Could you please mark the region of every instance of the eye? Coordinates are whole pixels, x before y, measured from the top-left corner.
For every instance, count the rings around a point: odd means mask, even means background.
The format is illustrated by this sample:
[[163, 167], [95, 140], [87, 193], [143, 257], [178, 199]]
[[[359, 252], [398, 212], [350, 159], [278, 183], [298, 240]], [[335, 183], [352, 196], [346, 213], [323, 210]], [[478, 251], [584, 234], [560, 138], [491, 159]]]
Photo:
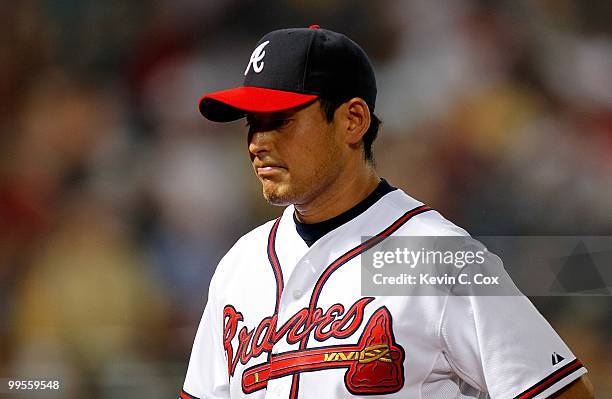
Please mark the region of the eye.
[[284, 128], [290, 124], [294, 120], [291, 118], [280, 118], [275, 119], [259, 120], [247, 118], [245, 123], [245, 127], [247, 127], [250, 132], [259, 131], [279, 130]]
[[287, 119], [278, 119], [273, 122], [273, 127], [277, 129], [286, 127], [288, 125], [294, 120], [290, 118], [285, 118]]

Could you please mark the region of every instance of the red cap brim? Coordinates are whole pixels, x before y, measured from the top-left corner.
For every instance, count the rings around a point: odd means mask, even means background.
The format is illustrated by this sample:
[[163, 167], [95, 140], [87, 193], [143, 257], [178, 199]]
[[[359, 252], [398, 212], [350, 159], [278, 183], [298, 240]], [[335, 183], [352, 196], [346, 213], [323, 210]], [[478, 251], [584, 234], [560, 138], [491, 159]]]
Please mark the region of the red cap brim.
[[199, 109], [203, 116], [212, 121], [221, 122], [226, 122], [239, 119], [244, 116], [246, 112], [257, 113], [269, 113], [282, 111], [303, 105], [319, 97], [316, 95], [306, 94], [255, 87], [242, 87], [226, 90], [203, 95], [200, 100], [199, 105]]

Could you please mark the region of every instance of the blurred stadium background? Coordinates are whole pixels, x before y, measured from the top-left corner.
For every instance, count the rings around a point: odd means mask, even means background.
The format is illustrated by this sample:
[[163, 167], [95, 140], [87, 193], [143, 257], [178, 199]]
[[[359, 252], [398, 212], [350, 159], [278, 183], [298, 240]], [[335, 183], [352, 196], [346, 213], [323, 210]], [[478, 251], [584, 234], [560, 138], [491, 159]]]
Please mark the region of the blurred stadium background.
[[[453, 0], [378, 1], [358, 0], [166, 0], [160, 1], [25, 0], [0, 4], [0, 378], [61, 376], [64, 386], [60, 398], [174, 397], [183, 380], [192, 341], [206, 298], [208, 281], [218, 260], [240, 235], [282, 211], [265, 203], [249, 166], [243, 121], [222, 126], [205, 122], [195, 109], [200, 93], [239, 84], [254, 43], [270, 29], [317, 25], [346, 33], [363, 46], [373, 60], [380, 85], [377, 112], [385, 124], [374, 149], [380, 174], [475, 234], [570, 234], [609, 235], [612, 231], [612, 2], [604, 0], [519, 0], [497, 1]], [[612, 302], [610, 297], [538, 298], [533, 300], [587, 366], [600, 398], [612, 398]]]

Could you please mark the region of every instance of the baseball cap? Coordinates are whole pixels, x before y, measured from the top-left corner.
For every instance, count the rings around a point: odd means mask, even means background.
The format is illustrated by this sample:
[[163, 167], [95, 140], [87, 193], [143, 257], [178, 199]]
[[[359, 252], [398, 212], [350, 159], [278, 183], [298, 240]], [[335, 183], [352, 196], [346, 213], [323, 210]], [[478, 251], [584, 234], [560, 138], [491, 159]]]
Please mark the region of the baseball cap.
[[200, 98], [199, 109], [203, 116], [212, 121], [225, 122], [239, 119], [248, 112], [259, 113], [278, 112], [306, 104], [320, 97], [343, 101], [355, 97], [361, 97], [373, 112], [377, 93], [374, 71], [366, 53], [354, 42], [345, 35], [325, 29], [321, 29], [318, 25], [312, 25], [308, 28], [296, 28], [275, 30], [263, 36], [256, 45], [244, 72], [244, 81], [242, 86], [206, 94]]

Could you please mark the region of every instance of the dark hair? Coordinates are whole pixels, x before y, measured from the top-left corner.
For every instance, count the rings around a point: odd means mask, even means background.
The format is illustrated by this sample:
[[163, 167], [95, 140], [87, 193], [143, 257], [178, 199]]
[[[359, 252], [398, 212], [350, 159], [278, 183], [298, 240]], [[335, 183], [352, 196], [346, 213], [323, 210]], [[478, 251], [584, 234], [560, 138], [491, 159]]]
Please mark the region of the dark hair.
[[[374, 158], [372, 150], [372, 145], [377, 136], [379, 128], [382, 122], [374, 113], [370, 111], [371, 120], [370, 126], [362, 138], [363, 142], [364, 158], [368, 163], [374, 164]], [[335, 100], [324, 98], [319, 98], [318, 100], [325, 116], [328, 122], [333, 122], [335, 111], [346, 101], [340, 100]]]

